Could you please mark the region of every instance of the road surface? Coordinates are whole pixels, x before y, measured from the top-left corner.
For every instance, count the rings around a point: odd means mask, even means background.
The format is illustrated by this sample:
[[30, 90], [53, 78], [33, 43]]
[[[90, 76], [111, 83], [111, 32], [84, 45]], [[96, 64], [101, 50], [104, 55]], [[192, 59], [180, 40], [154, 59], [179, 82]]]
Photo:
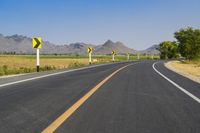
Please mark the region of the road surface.
[[[198, 101], [200, 97], [200, 85], [165, 68], [161, 60], [155, 64], [155, 61], [146, 61], [134, 62], [129, 62], [105, 65], [96, 67], [58, 74], [13, 84], [2, 86], [0, 88], [0, 132], [5, 133], [35, 133], [44, 132], [46, 128], [51, 128], [53, 122], [60, 123], [53, 132], [60, 133], [200, 133], [200, 104]], [[175, 83], [175, 85], [163, 77], [158, 72], [159, 72]], [[74, 109], [74, 105], [78, 100], [80, 105]], [[184, 90], [180, 90], [176, 85], [178, 85]], [[64, 112], [70, 116], [63, 116]], [[62, 121], [55, 121], [62, 117]], [[155, 68], [157, 72], [152, 68], [153, 63]], [[95, 89], [91, 95], [88, 94]], [[89, 96], [83, 100], [87, 94]], [[72, 107], [71, 115], [69, 112]], [[49, 132], [52, 130], [46, 130]], [[193, 95], [188, 95], [188, 93]]]

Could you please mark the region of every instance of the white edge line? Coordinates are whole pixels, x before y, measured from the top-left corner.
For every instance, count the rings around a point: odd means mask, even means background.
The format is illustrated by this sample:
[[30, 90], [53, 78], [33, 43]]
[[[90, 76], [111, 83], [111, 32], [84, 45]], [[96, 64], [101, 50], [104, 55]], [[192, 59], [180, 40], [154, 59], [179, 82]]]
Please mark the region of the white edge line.
[[43, 78], [57, 75], [65, 73], [77, 71], [81, 70], [88, 69], [96, 67], [109, 65], [114, 64], [122, 63], [123, 62], [119, 62], [117, 63], [113, 63], [103, 64], [91, 66], [80, 68], [69, 70], [64, 71], [50, 74], [48, 74], [41, 76], [30, 78], [22, 80], [11, 82], [3, 84], [0, 85], [0, 88], [3, 87], [11, 85], [20, 83], [33, 80], [39, 79]]
[[155, 72], [156, 72], [161, 76], [172, 84], [187, 95], [191, 97], [193, 99], [199, 103], [200, 103], [200, 99], [188, 91], [186, 90], [182, 87], [173, 81], [171, 80], [160, 72], [155, 68], [155, 64], [156, 64], [159, 62], [155, 62], [155, 63], [154, 62], [152, 66]]

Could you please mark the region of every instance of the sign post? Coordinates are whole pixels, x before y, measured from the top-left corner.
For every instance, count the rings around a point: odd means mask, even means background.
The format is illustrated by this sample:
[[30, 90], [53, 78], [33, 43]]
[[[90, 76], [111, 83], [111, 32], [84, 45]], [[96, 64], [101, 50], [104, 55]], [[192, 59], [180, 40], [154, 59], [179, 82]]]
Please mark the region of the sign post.
[[115, 57], [116, 53], [113, 49], [112, 52], [112, 61], [114, 62], [115, 61]]
[[152, 61], [154, 58], [154, 54], [151, 55]]
[[139, 61], [140, 57], [140, 53], [137, 53], [137, 58]]
[[92, 64], [92, 47], [88, 47], [88, 51], [89, 59], [89, 64]]
[[127, 53], [127, 61], [129, 61], [130, 55], [130, 53]]
[[37, 65], [36, 63], [37, 67], [37, 72], [39, 72], [40, 61], [39, 58], [40, 60], [39, 55], [39, 49], [37, 47], [37, 54], [36, 52], [37, 56]]
[[36, 60], [37, 60], [36, 63], [36, 69], [38, 73], [39, 71], [40, 62], [39, 53], [39, 49], [43, 48], [42, 47], [42, 40], [39, 36], [38, 38], [32, 38], [32, 48], [36, 49], [36, 57], [37, 55]]

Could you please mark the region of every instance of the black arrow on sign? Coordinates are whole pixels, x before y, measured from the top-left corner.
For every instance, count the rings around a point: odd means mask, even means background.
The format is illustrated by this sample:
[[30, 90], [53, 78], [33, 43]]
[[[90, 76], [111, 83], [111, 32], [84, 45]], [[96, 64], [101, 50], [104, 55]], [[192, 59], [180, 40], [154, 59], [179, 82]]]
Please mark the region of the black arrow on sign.
[[89, 47], [88, 49], [88, 53], [91, 53], [92, 50], [93, 49]]
[[34, 38], [34, 39], [36, 42], [37, 43], [34, 47], [34, 48], [38, 48], [41, 43], [40, 42], [38, 39], [39, 38]]

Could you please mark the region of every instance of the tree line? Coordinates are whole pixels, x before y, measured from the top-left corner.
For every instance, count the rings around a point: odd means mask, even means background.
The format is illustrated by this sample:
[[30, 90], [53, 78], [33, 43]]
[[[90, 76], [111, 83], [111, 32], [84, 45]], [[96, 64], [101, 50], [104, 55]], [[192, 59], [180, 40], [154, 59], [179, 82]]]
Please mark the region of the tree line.
[[166, 41], [162, 42], [159, 44], [160, 58], [163, 59], [171, 59], [175, 58], [184, 57], [184, 58], [189, 60], [198, 59], [200, 58], [200, 29], [195, 29], [191, 27], [186, 28], [182, 29], [174, 33], [174, 37], [175, 37], [177, 41]]

